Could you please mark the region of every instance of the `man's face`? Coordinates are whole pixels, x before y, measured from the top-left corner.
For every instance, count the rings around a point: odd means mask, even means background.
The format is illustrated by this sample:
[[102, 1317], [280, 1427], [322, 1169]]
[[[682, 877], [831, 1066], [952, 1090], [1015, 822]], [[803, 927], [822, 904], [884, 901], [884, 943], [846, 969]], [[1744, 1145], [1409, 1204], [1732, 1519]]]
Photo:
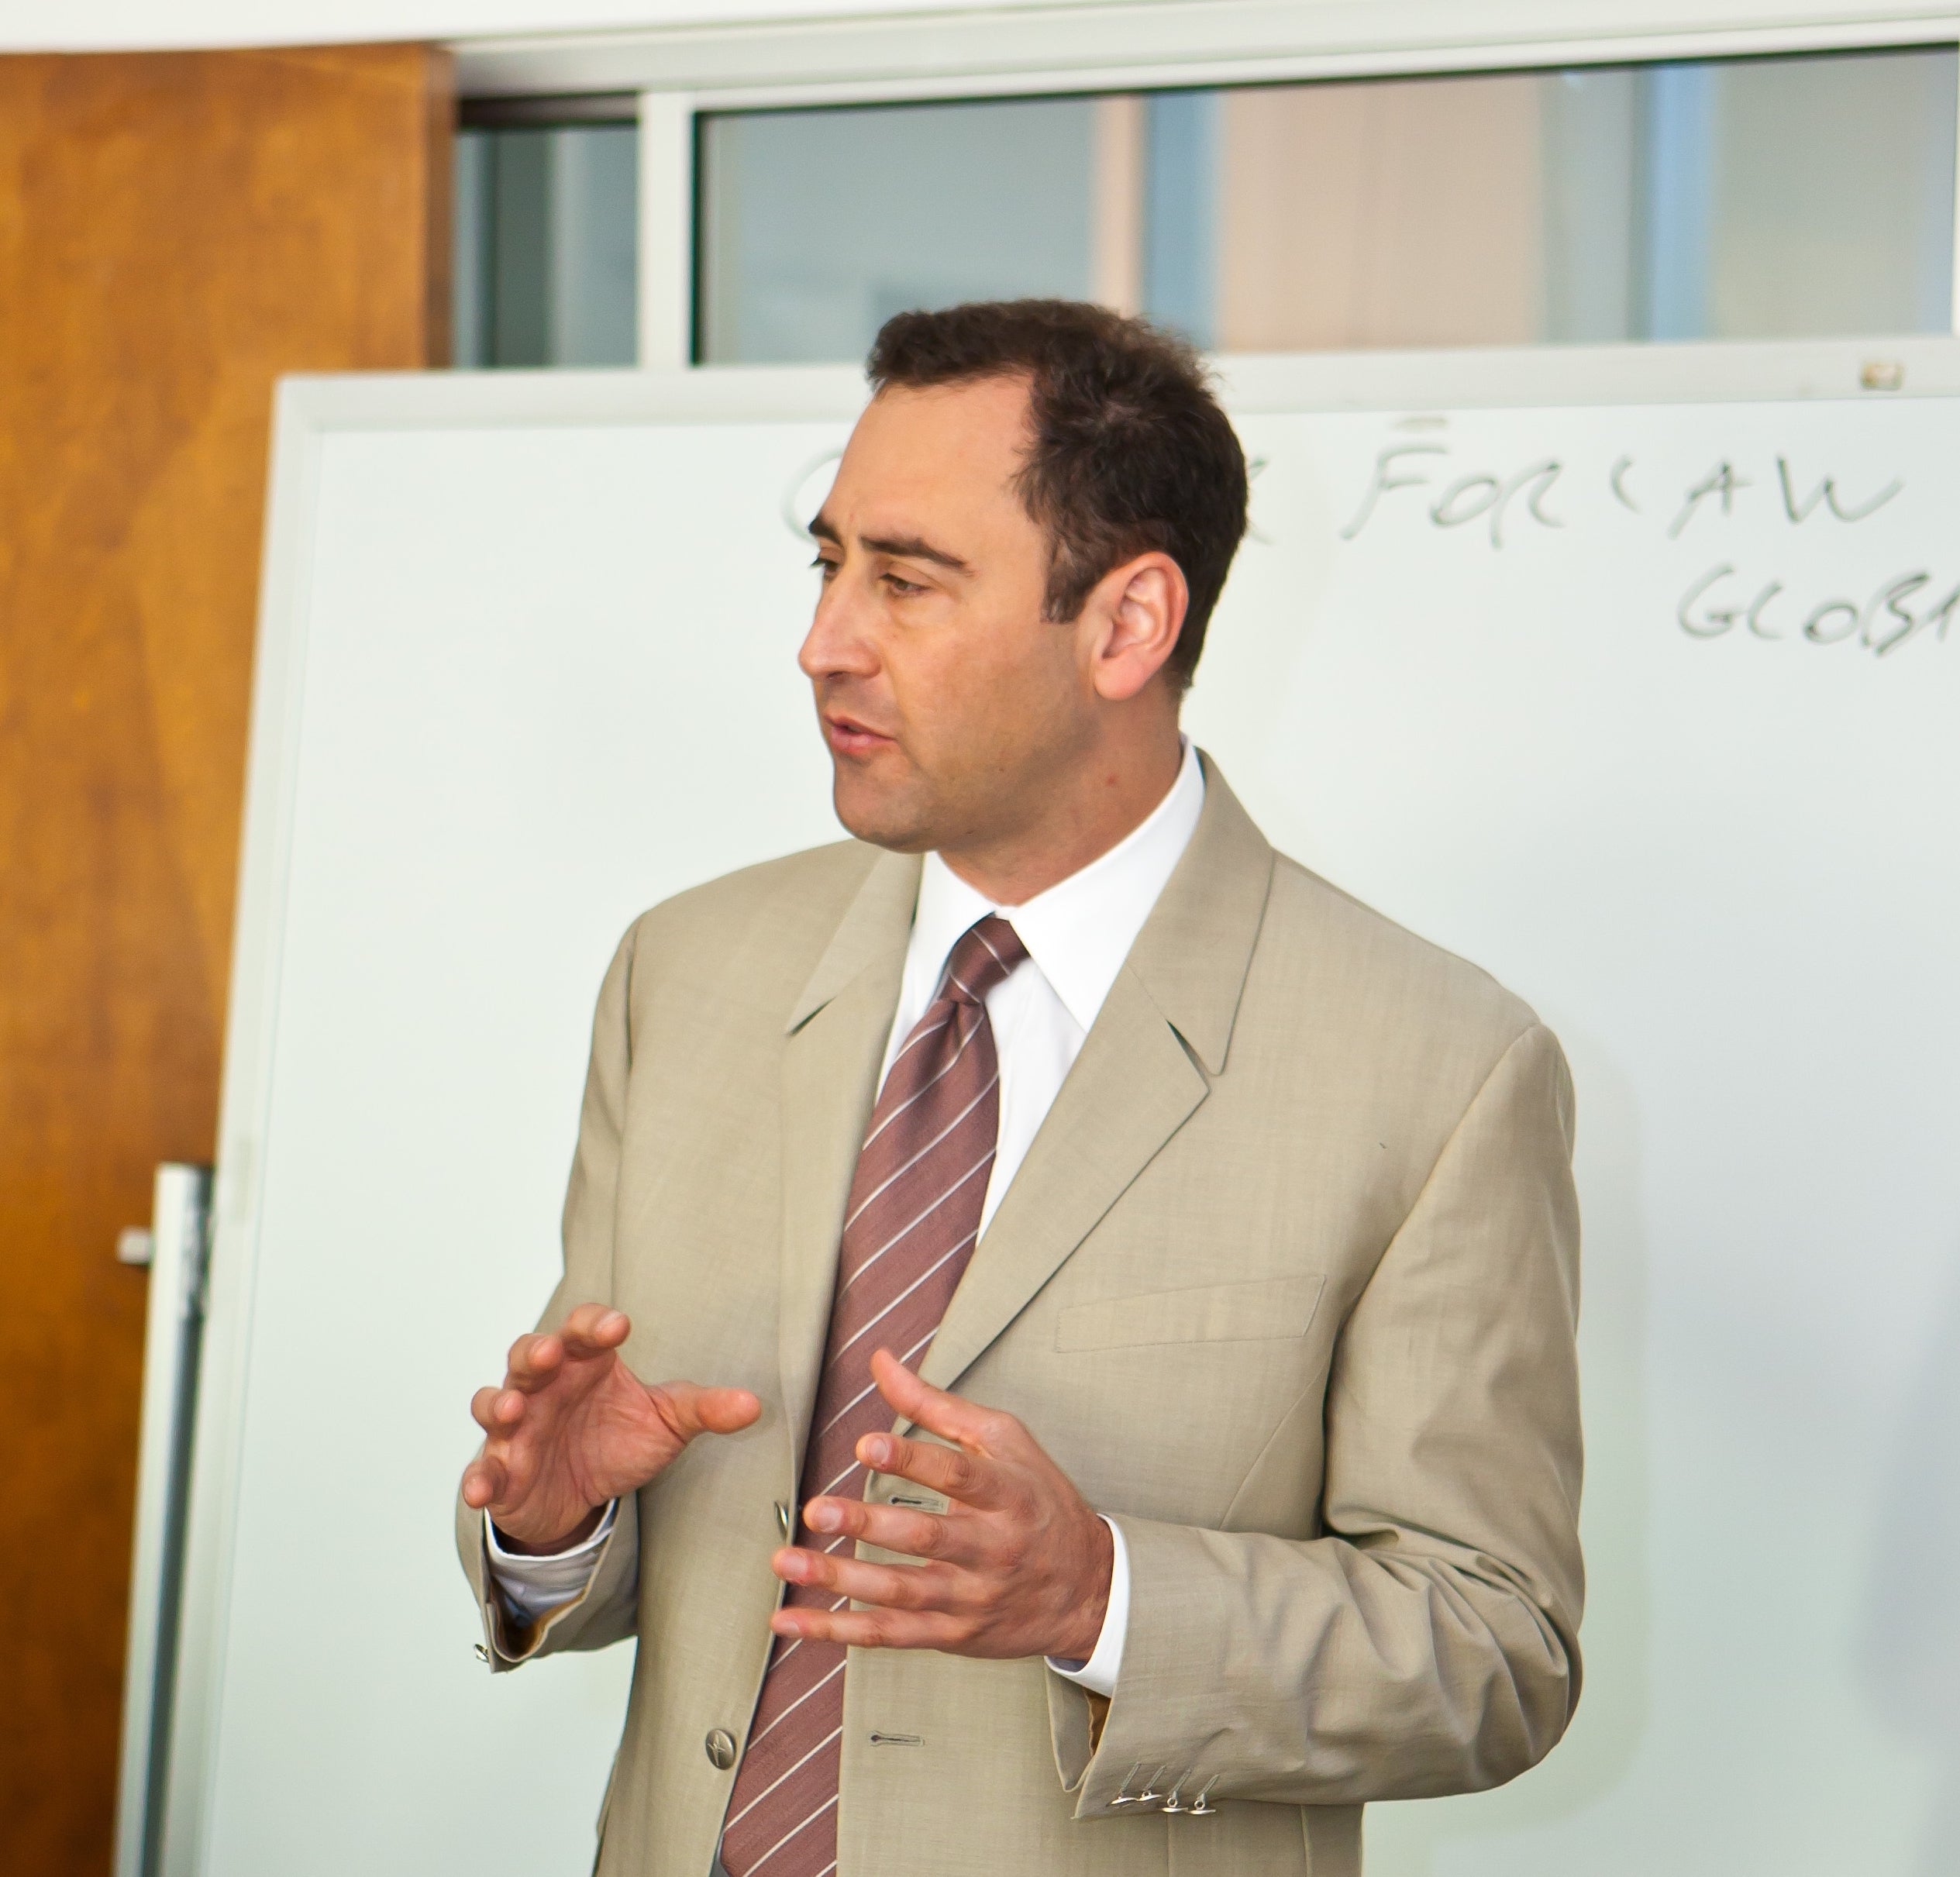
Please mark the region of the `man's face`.
[[1030, 439], [1025, 381], [1000, 378], [952, 387], [882, 391], [859, 418], [823, 510], [812, 525], [824, 582], [801, 656], [833, 759], [836, 813], [853, 835], [898, 851], [970, 849], [1012, 836], [1037, 821], [1063, 775], [1092, 743], [1094, 691], [1079, 632], [1042, 617], [1049, 544], [1012, 486]]

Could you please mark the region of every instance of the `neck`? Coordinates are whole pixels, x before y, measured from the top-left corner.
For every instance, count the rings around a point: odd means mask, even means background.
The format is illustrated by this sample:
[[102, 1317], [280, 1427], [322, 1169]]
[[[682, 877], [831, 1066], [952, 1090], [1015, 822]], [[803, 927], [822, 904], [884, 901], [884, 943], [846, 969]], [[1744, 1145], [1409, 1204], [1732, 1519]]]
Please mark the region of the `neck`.
[[1067, 878], [1107, 852], [1142, 823], [1166, 797], [1176, 780], [1182, 760], [1182, 746], [1173, 718], [1166, 734], [1139, 742], [1134, 749], [1099, 751], [1096, 762], [1083, 766], [1070, 787], [1042, 792], [1045, 808], [1033, 823], [1007, 835], [939, 850], [941, 859], [956, 875], [997, 906], [1017, 907]]

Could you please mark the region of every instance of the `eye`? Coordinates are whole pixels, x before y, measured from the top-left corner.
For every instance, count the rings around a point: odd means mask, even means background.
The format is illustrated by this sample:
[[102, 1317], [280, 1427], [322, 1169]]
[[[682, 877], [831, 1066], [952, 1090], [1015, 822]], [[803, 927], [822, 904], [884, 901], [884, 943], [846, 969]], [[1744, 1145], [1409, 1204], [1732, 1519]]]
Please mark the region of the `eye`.
[[922, 584], [909, 581], [897, 573], [888, 572], [881, 577], [889, 590], [899, 597], [908, 597], [925, 592], [927, 589]]
[[822, 579], [827, 582], [834, 577], [838, 570], [838, 563], [820, 554], [810, 564], [812, 568], [820, 571]]

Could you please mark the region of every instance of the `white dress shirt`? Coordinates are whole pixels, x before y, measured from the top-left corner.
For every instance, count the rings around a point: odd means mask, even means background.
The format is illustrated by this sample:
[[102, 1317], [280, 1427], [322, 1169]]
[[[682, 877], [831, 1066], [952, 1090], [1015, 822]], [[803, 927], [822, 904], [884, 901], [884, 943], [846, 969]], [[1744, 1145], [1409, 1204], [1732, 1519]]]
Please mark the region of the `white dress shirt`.
[[[1190, 841], [1202, 810], [1205, 785], [1194, 748], [1187, 739], [1178, 776], [1158, 808], [1123, 840], [1078, 872], [1018, 907], [997, 905], [959, 878], [935, 853], [927, 855], [880, 1080], [934, 997], [952, 945], [979, 919], [995, 912], [1011, 921], [1029, 957], [986, 997], [1000, 1069], [998, 1135], [975, 1255], [984, 1255], [984, 1233], [1031, 1146], [1139, 932]], [[485, 1517], [490, 1569], [507, 1604], [525, 1623], [580, 1593], [589, 1579], [615, 1510], [609, 1507], [598, 1530], [578, 1547], [545, 1557], [507, 1553]], [[1048, 1659], [1056, 1672], [1106, 1697], [1115, 1691], [1126, 1634], [1130, 1579], [1125, 1542], [1117, 1525], [1107, 1520], [1114, 1541], [1113, 1572], [1104, 1622], [1092, 1655], [1083, 1663]]]

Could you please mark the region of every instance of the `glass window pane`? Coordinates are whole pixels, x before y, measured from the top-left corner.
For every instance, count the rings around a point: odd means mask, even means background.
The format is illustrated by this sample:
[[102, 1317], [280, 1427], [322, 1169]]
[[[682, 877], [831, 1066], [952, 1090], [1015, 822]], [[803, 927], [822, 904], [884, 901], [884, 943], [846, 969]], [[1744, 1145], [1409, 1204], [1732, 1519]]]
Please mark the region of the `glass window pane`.
[[1957, 55], [1948, 50], [1741, 63], [1714, 67], [1706, 330], [1720, 337], [1947, 330], [1951, 320]]
[[1548, 81], [1538, 76], [1503, 76], [1279, 87], [1228, 93], [1222, 131], [1218, 343], [1227, 351], [1526, 343], [1538, 337], [1544, 293], [1545, 167], [1541, 157], [1540, 101]]
[[597, 366], [632, 364], [637, 356], [638, 143], [636, 128], [629, 123], [463, 129], [456, 137], [453, 356], [457, 366]]
[[1218, 343], [1221, 219], [1221, 133], [1230, 104], [1229, 95], [1211, 90], [1152, 93], [1143, 100], [1145, 129], [1142, 198], [1145, 216], [1139, 304], [1152, 318], [1181, 331], [1201, 346]]
[[1094, 100], [1067, 98], [730, 114], [705, 118], [700, 133], [701, 297], [698, 315], [700, 356], [711, 363], [835, 360], [861, 358], [884, 319], [905, 308], [1028, 294], [1083, 298], [1092, 293], [1092, 170], [1098, 115]]
[[1223, 351], [1786, 336], [1948, 330], [1952, 317], [1957, 66], [1953, 47], [1898, 51], [866, 109], [749, 112], [707, 118], [702, 128], [700, 355], [711, 363], [860, 358], [881, 319], [899, 308], [1030, 293], [1084, 294], [1160, 319]]
[[1277, 88], [1225, 94], [1217, 343], [1227, 350], [1716, 339], [1947, 330], [1951, 316], [1955, 151], [1955, 53], [1940, 50]]

